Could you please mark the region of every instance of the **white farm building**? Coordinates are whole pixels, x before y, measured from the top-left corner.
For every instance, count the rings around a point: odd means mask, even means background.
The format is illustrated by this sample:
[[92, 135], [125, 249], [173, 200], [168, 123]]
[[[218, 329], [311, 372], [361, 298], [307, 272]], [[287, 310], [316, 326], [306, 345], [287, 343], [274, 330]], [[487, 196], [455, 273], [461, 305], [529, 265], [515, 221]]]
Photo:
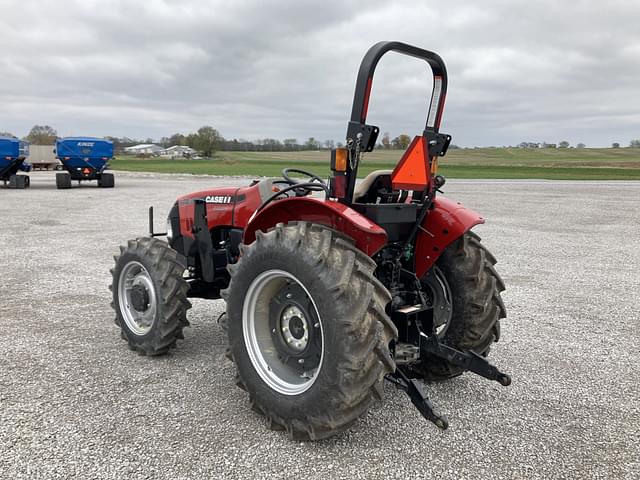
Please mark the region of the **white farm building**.
[[125, 148], [124, 151], [129, 154], [136, 155], [157, 155], [161, 153], [164, 149], [158, 145], [152, 144], [140, 144], [132, 146]]
[[191, 158], [196, 156], [197, 154], [196, 150], [188, 146], [176, 145], [167, 148], [160, 152], [160, 156], [174, 159], [177, 158]]

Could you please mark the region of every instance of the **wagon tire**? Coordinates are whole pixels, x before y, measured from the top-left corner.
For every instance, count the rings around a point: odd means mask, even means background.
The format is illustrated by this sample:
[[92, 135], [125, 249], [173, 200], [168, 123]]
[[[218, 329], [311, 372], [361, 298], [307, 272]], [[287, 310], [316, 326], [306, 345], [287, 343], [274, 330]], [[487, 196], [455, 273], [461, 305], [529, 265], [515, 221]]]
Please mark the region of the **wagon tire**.
[[9, 187], [15, 189], [23, 189], [28, 188], [30, 184], [29, 180], [29, 176], [25, 175], [19, 175], [15, 174], [10, 176], [9, 181]]
[[56, 185], [57, 189], [67, 189], [71, 188], [71, 177], [69, 173], [67, 172], [62, 172], [60, 173], [56, 173]]
[[98, 181], [98, 186], [104, 188], [114, 188], [115, 183], [114, 176], [112, 173], [102, 173], [99, 178]]

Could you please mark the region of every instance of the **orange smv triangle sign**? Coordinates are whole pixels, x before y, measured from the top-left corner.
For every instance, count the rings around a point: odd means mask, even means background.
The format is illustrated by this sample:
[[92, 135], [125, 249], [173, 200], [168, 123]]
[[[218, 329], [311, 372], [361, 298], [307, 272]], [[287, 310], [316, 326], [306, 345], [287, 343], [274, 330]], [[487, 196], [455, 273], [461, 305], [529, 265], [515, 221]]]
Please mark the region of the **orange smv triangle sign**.
[[396, 166], [391, 176], [392, 184], [393, 189], [415, 190], [420, 191], [424, 190], [429, 184], [428, 163], [428, 150], [424, 136], [416, 136], [411, 143]]

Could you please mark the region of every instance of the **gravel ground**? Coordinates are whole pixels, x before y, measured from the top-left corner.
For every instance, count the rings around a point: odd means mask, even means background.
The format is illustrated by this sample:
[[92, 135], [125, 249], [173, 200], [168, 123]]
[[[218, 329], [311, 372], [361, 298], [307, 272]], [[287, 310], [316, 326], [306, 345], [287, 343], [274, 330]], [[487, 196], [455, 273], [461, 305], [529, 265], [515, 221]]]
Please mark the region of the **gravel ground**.
[[215, 320], [225, 307], [222, 301], [194, 301], [186, 338], [173, 353], [162, 358], [146, 358], [131, 352], [120, 338], [109, 303], [110, 268], [118, 245], [147, 231], [147, 205], [156, 205], [159, 229], [176, 195], [218, 185], [246, 184], [246, 179], [117, 173], [114, 191], [87, 185], [67, 191], [56, 191], [52, 172], [33, 173], [30, 191], [0, 190], [0, 478], [345, 478], [640, 478], [640, 344], [639, 340], [640, 248], [640, 183], [594, 183], [527, 181], [449, 181], [445, 193], [484, 214], [489, 223], [476, 229], [499, 260], [498, 267], [508, 287], [504, 297], [509, 316], [490, 358], [514, 377], [508, 389], [469, 374], [427, 388], [437, 408], [448, 416], [452, 427], [443, 433], [421, 418], [404, 394], [387, 385], [385, 398], [348, 431], [333, 439], [316, 443], [291, 442], [283, 433], [268, 431], [261, 417], [249, 410], [247, 395], [233, 385], [233, 365], [224, 357], [224, 337]]

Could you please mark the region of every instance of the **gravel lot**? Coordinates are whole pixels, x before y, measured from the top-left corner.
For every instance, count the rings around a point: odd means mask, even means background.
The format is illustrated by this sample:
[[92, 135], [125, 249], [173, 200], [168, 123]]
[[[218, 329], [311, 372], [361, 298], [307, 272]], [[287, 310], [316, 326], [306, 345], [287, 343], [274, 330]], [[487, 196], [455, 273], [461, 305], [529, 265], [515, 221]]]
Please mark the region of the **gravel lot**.
[[170, 356], [148, 359], [131, 352], [120, 338], [109, 304], [110, 269], [118, 245], [147, 231], [147, 205], [156, 205], [159, 229], [176, 195], [219, 185], [246, 184], [246, 179], [116, 173], [116, 189], [103, 191], [90, 184], [67, 191], [56, 191], [53, 172], [33, 173], [30, 191], [0, 190], [0, 478], [347, 478], [640, 478], [640, 300], [640, 183], [449, 181], [446, 194], [483, 213], [489, 223], [476, 229], [499, 260], [498, 268], [508, 286], [504, 298], [510, 317], [503, 324], [503, 337], [492, 352], [492, 360], [513, 376], [513, 386], [505, 388], [470, 374], [427, 388], [437, 408], [448, 416], [452, 427], [443, 433], [421, 418], [404, 394], [387, 385], [385, 397], [347, 433], [319, 443], [291, 442], [284, 434], [267, 430], [260, 416], [250, 411], [246, 394], [233, 385], [233, 366], [224, 356], [224, 338], [215, 320], [224, 309], [223, 301], [194, 301], [186, 338]]

